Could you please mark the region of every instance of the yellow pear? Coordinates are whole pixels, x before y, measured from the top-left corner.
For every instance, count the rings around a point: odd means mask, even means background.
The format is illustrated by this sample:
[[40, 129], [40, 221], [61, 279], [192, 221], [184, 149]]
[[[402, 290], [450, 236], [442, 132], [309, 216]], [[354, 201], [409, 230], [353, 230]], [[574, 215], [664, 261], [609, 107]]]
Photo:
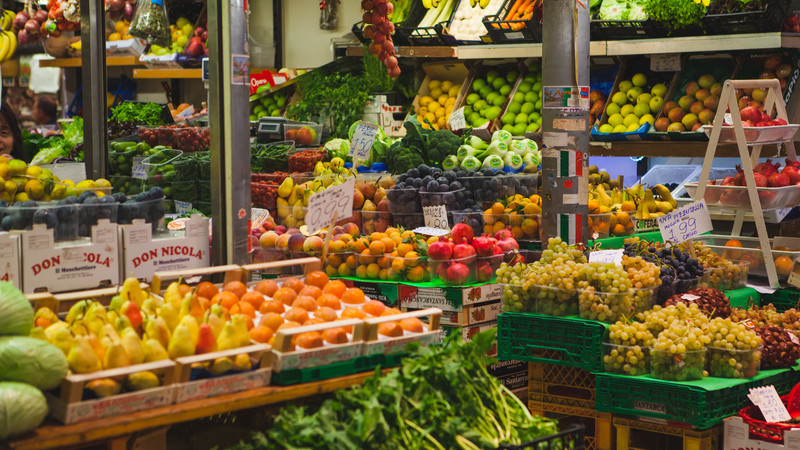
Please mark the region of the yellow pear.
[[145, 341], [144, 346], [144, 362], [149, 362], [167, 359], [169, 359], [169, 355], [165, 348], [158, 340], [150, 338]]
[[175, 329], [172, 335], [167, 349], [169, 356], [173, 359], [181, 357], [194, 355], [195, 351], [195, 345], [192, 339], [191, 332], [188, 324], [180, 323]]
[[101, 361], [98, 358], [89, 342], [89, 338], [84, 336], [76, 336], [73, 340], [72, 345], [68, 353], [67, 358], [70, 370], [75, 373], [88, 373], [98, 371], [102, 369]]
[[148, 389], [160, 386], [160, 381], [157, 375], [150, 371], [144, 371], [129, 375], [125, 381], [125, 385], [129, 390], [134, 391]]
[[125, 349], [120, 341], [112, 341], [106, 349], [105, 356], [103, 363], [103, 369], [109, 369], [128, 366], [131, 362], [127, 354]]
[[46, 342], [50, 342], [49, 341], [45, 333], [43, 328], [39, 327], [34, 327], [31, 331], [29, 335], [30, 337], [42, 340]]
[[170, 284], [165, 292], [164, 297], [164, 304], [168, 303], [175, 307], [177, 313], [179, 309], [182, 301], [182, 297], [180, 294], [179, 284], [177, 281]]
[[56, 322], [45, 328], [45, 334], [50, 342], [53, 343], [53, 341], [56, 331], [60, 329], [65, 329], [71, 335], [70, 329], [69, 325], [65, 322]]
[[248, 354], [244, 353], [236, 356], [234, 360], [232, 369], [238, 371], [243, 371], [250, 370], [252, 366], [251, 361]]
[[188, 326], [192, 340], [192, 344], [196, 346], [199, 335], [199, 325], [197, 321], [194, 317], [190, 315], [186, 315], [181, 319], [180, 324], [184, 324]]
[[221, 351], [221, 350], [225, 350], [234, 349], [240, 347], [240, 339], [238, 335], [235, 327], [232, 322], [226, 322], [223, 327], [221, 332], [217, 340], [217, 349]]
[[86, 388], [92, 390], [98, 397], [102, 398], [112, 396], [120, 393], [122, 385], [114, 379], [108, 378], [98, 379], [90, 381], [86, 384]]
[[231, 370], [233, 366], [233, 362], [230, 358], [226, 357], [222, 357], [216, 359], [208, 365], [207, 369], [212, 375], [217, 376], [224, 374]]
[[142, 312], [146, 312], [150, 315], [155, 315], [158, 308], [158, 306], [156, 302], [153, 298], [148, 296], [142, 304], [141, 308], [140, 308]]
[[215, 338], [218, 338], [221, 332], [224, 325], [224, 321], [216, 314], [210, 311], [209, 310], [207, 317], [207, 322], [211, 328]]
[[159, 311], [159, 317], [163, 318], [167, 326], [169, 331], [173, 331], [179, 323], [178, 310], [173, 304], [165, 301], [161, 307]]
[[146, 333], [149, 338], [157, 340], [161, 345], [165, 347], [169, 344], [170, 336], [170, 331], [163, 317], [157, 316], [148, 320], [145, 330]]
[[250, 344], [249, 330], [247, 324], [247, 316], [239, 314], [240, 315], [234, 315], [231, 320], [233, 324], [236, 331], [237, 336], [239, 340], [239, 346], [246, 346]]
[[136, 332], [132, 328], [128, 328], [122, 333], [121, 342], [127, 353], [131, 364], [139, 364], [144, 362], [144, 353], [141, 341]]
[[[71, 333], [67, 327], [60, 327], [52, 333], [52, 338], [49, 339], [50, 342], [61, 350], [67, 356], [69, 352], [73, 341], [73, 337]], [[47, 333], [47, 330], [44, 331]]]

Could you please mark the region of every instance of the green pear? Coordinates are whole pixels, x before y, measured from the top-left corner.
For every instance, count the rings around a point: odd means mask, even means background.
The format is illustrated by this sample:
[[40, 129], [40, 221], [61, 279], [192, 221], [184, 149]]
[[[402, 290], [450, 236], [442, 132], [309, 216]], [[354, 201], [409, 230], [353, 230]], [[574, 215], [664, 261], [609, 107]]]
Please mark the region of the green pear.
[[163, 345], [157, 340], [152, 338], [146, 340], [144, 344], [144, 362], [149, 362], [167, 359], [169, 359], [169, 355]]
[[167, 349], [169, 356], [173, 359], [186, 356], [190, 356], [195, 354], [195, 344], [192, 338], [189, 325], [181, 323], [175, 329], [172, 335]]
[[131, 364], [141, 364], [144, 360], [144, 351], [142, 347], [142, 343], [136, 332], [131, 328], [126, 328], [123, 332], [121, 339], [121, 342], [127, 353]]
[[74, 373], [88, 373], [98, 371], [102, 369], [101, 363], [89, 342], [89, 337], [79, 335], [74, 338], [69, 352], [67, 356], [69, 367]]

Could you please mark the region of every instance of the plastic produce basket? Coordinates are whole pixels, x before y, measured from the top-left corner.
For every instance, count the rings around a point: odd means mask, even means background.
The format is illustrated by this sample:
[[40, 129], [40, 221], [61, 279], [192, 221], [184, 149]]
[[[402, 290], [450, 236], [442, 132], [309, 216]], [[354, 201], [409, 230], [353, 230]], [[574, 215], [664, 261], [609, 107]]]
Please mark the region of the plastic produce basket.
[[486, 16], [483, 22], [493, 43], [497, 44], [512, 43], [535, 42], [542, 42], [542, 15], [541, 4], [540, 2], [534, 11], [531, 19], [523, 20], [505, 20], [514, 1], [507, 1], [500, 9], [496, 15]]
[[598, 322], [572, 318], [550, 317], [532, 314], [504, 312], [498, 316], [497, 324], [498, 330], [498, 359], [503, 360], [518, 360], [547, 363], [580, 368], [592, 372], [602, 370], [603, 341], [608, 326]]
[[691, 25], [682, 29], [670, 32], [661, 22], [649, 19], [643, 22], [647, 35], [652, 38], [679, 37], [704, 35], [703, 27], [699, 24], [695, 25]]
[[369, 45], [371, 42], [371, 40], [366, 38], [363, 31], [364, 25], [363, 21], [359, 21], [352, 26], [351, 31], [361, 43]]
[[590, 23], [591, 40], [616, 40], [639, 39], [643, 39], [647, 37], [646, 31], [644, 25], [645, 21], [629, 20], [608, 20], [592, 19]]
[[702, 20], [703, 26], [708, 34], [714, 34], [718, 35], [725, 34], [763, 33], [775, 31], [780, 31], [784, 20], [786, 16], [786, 11], [781, 5], [774, 2], [766, 2], [766, 6], [763, 10], [742, 12], [726, 14], [708, 14], [704, 16]]
[[[460, 9], [472, 8], [467, 0], [460, 0], [453, 10], [448, 20], [435, 25], [435, 29], [440, 36], [444, 45], [450, 46], [471, 45], [480, 45], [485, 43], [480, 38], [472, 40], [460, 39], [451, 33], [453, 24], [456, 16]], [[493, 0], [484, 8], [480, 10], [484, 17], [496, 14], [504, 2], [503, 0], [500, 0], [493, 6]]]

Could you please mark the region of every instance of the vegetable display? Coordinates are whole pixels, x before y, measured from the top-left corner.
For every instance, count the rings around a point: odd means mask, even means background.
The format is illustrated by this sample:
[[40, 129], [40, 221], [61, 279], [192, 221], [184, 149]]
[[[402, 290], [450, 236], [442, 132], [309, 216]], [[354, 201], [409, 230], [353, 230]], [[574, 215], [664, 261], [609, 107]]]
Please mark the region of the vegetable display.
[[138, 103], [125, 101], [112, 109], [112, 120], [122, 123], [130, 121], [135, 122], [153, 127], [163, 125], [162, 114], [163, 106], [156, 103]]
[[10, 282], [0, 281], [0, 335], [28, 335], [33, 327], [34, 317], [34, 313], [30, 303], [24, 295]]
[[46, 341], [30, 337], [18, 336], [0, 338], [0, 380], [24, 382], [40, 389], [46, 390], [58, 387], [61, 381], [67, 374], [67, 362], [66, 357], [60, 349]]
[[528, 139], [512, 139], [511, 132], [500, 130], [492, 134], [491, 142], [487, 144], [481, 139], [475, 136], [469, 136], [464, 144], [459, 147], [456, 153], [456, 159], [448, 158], [442, 164], [446, 170], [453, 170], [457, 168], [467, 172], [472, 172], [480, 170], [504, 170], [512, 172], [523, 171], [527, 173], [537, 173], [541, 158], [541, 153], [536, 142]]
[[657, 0], [648, 0], [644, 8], [644, 12], [648, 18], [655, 20], [661, 23], [669, 35], [693, 25], [699, 25], [705, 13], [705, 8], [702, 4], [691, 1]]
[[390, 172], [394, 174], [405, 172], [422, 164], [439, 165], [450, 155], [455, 155], [462, 141], [463, 140], [448, 130], [438, 130], [432, 131], [423, 129], [416, 120], [409, 120], [404, 123], [406, 134], [402, 139], [395, 142], [387, 149], [385, 161]]
[[495, 378], [486, 372], [486, 365], [493, 361], [485, 355], [496, 344], [495, 329], [474, 335], [471, 342], [462, 342], [458, 334], [451, 335], [438, 347], [410, 347], [412, 356], [403, 360], [402, 367], [382, 376], [379, 370], [361, 386], [337, 391], [334, 398], [323, 403], [319, 410], [311, 413], [304, 407], [291, 406], [283, 410], [276, 419], [273, 428], [266, 433], [255, 433], [252, 442], [238, 444], [237, 449], [307, 448], [370, 449], [396, 448], [417, 449], [467, 449], [498, 448], [500, 444], [518, 445], [555, 433], [557, 429], [555, 421], [531, 415], [526, 406]]
[[[31, 161], [29, 165], [41, 165], [50, 164], [54, 160], [61, 157], [69, 157], [74, 148], [78, 145], [83, 143], [83, 118], [77, 117], [71, 122], [62, 122], [60, 125], [63, 137], [54, 136], [40, 142], [45, 147], [39, 147], [38, 151]], [[81, 160], [84, 158], [81, 151], [77, 158]]]

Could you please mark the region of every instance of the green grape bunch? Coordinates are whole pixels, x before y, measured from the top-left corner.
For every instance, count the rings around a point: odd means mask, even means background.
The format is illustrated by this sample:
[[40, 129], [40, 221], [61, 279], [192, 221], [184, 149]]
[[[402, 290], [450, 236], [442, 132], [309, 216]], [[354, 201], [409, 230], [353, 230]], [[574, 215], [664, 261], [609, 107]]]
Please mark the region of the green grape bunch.
[[710, 321], [704, 330], [712, 339], [709, 351], [709, 372], [711, 376], [727, 378], [751, 378], [758, 373], [761, 363], [761, 347], [762, 340], [753, 328], [748, 328], [745, 324], [733, 322], [730, 318], [726, 319], [717, 317]]
[[649, 349], [653, 344], [654, 338], [643, 322], [629, 322], [622, 320], [610, 325], [609, 328], [608, 343], [604, 344], [605, 350], [603, 359], [604, 367], [607, 372], [634, 376], [649, 373]]

